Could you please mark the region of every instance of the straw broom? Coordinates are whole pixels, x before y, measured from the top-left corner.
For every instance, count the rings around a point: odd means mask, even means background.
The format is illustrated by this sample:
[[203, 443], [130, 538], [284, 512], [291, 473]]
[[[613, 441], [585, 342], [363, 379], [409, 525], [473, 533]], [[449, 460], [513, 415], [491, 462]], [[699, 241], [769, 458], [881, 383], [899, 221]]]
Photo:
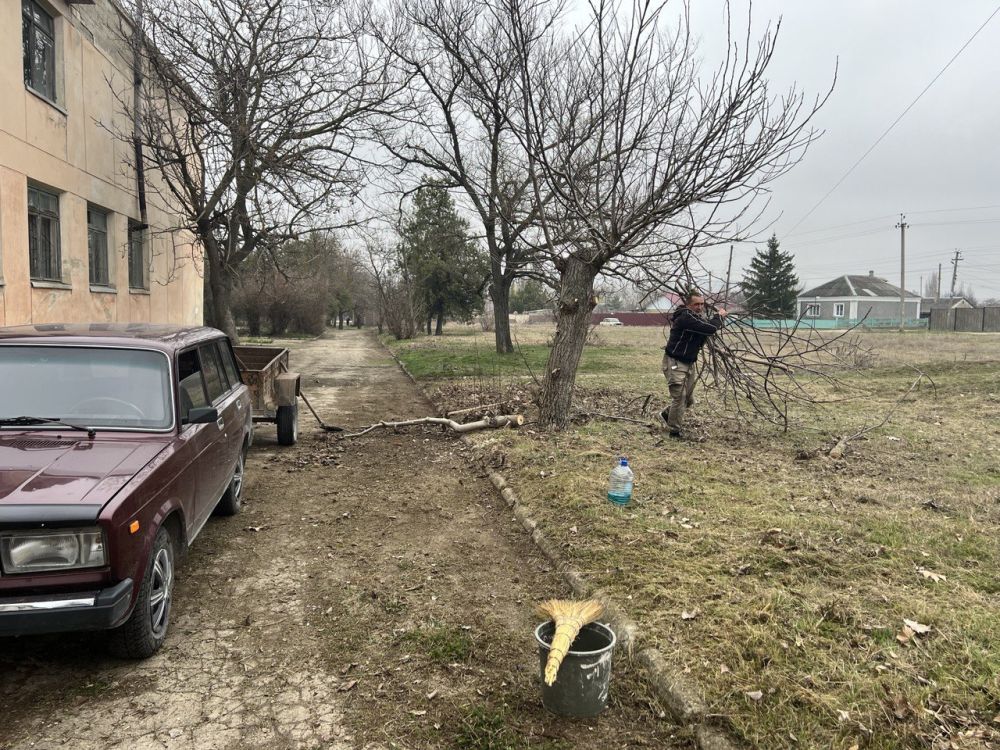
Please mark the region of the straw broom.
[[537, 606], [539, 614], [551, 618], [555, 624], [555, 628], [544, 673], [545, 684], [551, 686], [556, 680], [559, 668], [581, 628], [585, 625], [596, 620], [603, 613], [603, 604], [593, 599], [579, 602], [574, 601], [550, 599]]

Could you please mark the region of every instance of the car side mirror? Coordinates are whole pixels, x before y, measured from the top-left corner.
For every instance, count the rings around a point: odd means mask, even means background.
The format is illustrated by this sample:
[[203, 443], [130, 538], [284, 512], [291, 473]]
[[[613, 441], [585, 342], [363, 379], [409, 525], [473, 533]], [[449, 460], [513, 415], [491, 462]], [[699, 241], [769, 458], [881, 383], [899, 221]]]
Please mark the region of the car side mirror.
[[197, 407], [189, 410], [184, 422], [188, 424], [203, 424], [215, 422], [219, 419], [218, 409], [212, 407]]

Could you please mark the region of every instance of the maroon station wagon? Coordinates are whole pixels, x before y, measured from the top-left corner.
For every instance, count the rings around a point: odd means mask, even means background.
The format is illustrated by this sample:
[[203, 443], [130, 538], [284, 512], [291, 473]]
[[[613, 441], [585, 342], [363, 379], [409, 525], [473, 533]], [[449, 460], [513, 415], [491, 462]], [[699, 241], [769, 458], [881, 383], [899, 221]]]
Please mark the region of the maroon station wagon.
[[149, 325], [87, 324], [0, 328], [0, 636], [83, 630], [109, 630], [112, 652], [125, 657], [147, 658], [161, 646], [167, 634], [176, 561], [214, 513], [235, 514], [240, 509], [245, 460], [253, 436], [250, 397], [237, 369], [229, 339], [219, 330]]

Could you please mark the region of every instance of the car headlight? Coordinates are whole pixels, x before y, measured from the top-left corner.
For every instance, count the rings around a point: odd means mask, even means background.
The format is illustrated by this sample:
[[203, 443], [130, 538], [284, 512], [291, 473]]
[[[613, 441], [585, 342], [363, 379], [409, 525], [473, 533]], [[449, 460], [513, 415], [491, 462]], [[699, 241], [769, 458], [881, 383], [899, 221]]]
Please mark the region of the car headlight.
[[75, 529], [69, 530], [4, 532], [0, 537], [0, 562], [6, 574], [15, 574], [99, 567], [106, 565], [106, 554], [103, 532], [99, 529]]

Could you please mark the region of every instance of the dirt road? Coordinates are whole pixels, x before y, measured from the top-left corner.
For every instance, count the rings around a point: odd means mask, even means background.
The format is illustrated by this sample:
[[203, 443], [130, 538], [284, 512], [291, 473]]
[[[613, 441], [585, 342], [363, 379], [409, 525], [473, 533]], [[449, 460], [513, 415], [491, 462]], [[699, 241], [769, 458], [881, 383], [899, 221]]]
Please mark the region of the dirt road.
[[[596, 721], [568, 721], [548, 715], [540, 706], [532, 604], [569, 591], [529, 541], [484, 478], [465, 461], [461, 442], [431, 431], [373, 435], [343, 441], [315, 429], [303, 409], [299, 445], [279, 449], [272, 428], [260, 428], [250, 459], [244, 512], [234, 518], [213, 520], [200, 535], [178, 574], [171, 635], [161, 653], [144, 662], [129, 664], [106, 655], [98, 635], [42, 636], [0, 641], [0, 749], [207, 748], [604, 748], [685, 746], [623, 658], [615, 666], [610, 709]], [[304, 373], [304, 389], [327, 421], [354, 427], [384, 418], [426, 416], [430, 408], [368, 331], [336, 331], [319, 340], [293, 344], [292, 365]]]

